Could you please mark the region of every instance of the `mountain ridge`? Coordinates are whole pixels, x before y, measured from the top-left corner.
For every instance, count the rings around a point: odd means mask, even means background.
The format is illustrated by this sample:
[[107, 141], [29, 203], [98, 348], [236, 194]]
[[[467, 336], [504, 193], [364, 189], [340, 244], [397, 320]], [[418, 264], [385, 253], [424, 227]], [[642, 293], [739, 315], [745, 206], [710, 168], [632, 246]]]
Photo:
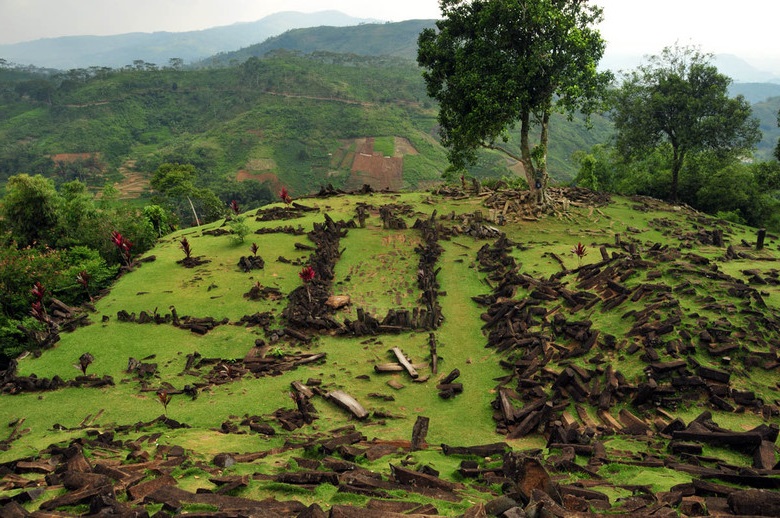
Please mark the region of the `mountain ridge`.
[[[45, 38], [10, 44], [0, 44], [0, 56], [7, 61], [45, 68], [66, 69], [104, 66], [116, 68], [128, 65], [137, 59], [160, 65], [172, 58], [180, 58], [187, 62], [202, 60], [218, 53], [251, 45], [294, 28], [310, 27], [319, 25], [346, 26], [377, 21], [372, 19], [356, 18], [334, 10], [326, 10], [313, 13], [303, 13], [292, 11], [279, 12], [253, 22], [239, 22], [229, 25], [191, 31], [177, 32], [160, 31], [154, 32], [136, 32], [105, 36], [86, 35]], [[94, 52], [93, 47], [100, 47]]]

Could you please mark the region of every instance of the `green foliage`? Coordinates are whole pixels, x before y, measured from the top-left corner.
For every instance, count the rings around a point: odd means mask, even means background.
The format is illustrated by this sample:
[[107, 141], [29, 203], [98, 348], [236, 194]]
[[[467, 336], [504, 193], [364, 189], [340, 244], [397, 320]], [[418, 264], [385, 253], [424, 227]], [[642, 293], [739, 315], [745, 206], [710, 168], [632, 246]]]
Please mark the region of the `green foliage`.
[[89, 289], [92, 293], [96, 293], [110, 286], [115, 279], [118, 269], [118, 265], [109, 266], [105, 259], [101, 257], [98, 251], [84, 246], [77, 246], [68, 250], [65, 254], [65, 261], [57, 283], [53, 288], [53, 292], [63, 301], [72, 305], [77, 305], [88, 300], [90, 295], [77, 281], [78, 274], [85, 271], [89, 276]]
[[384, 156], [393, 156], [395, 151], [394, 137], [378, 137], [374, 139], [374, 152], [380, 153]]
[[170, 221], [171, 219], [171, 214], [159, 205], [153, 204], [151, 205], [146, 205], [143, 209], [143, 216], [147, 219], [154, 229], [154, 230], [159, 238], [166, 234], [171, 230], [172, 230]]
[[688, 158], [697, 153], [710, 152], [718, 155], [726, 163], [742, 155], [749, 154], [760, 137], [757, 120], [752, 117], [750, 105], [743, 97], [729, 98], [728, 89], [731, 80], [710, 63], [711, 57], [692, 47], [666, 47], [660, 55], [651, 57], [648, 62], [629, 74], [619, 89], [614, 92], [613, 105], [613, 118], [617, 132], [617, 149], [627, 159], [642, 157], [659, 149], [668, 150], [671, 167], [671, 184], [668, 196], [675, 202], [679, 196], [680, 175]]
[[150, 181], [151, 187], [160, 193], [161, 201], [167, 205], [175, 213], [179, 220], [190, 221], [194, 224], [206, 223], [221, 218], [224, 214], [224, 204], [210, 189], [196, 187], [194, 183], [196, 168], [191, 164], [166, 163], [159, 166]]
[[242, 244], [247, 236], [250, 232], [250, 229], [246, 222], [246, 217], [242, 215], [236, 215], [238, 216], [233, 216], [229, 224], [231, 232], [231, 239], [237, 244]]
[[1, 212], [3, 227], [9, 230], [13, 239], [23, 246], [29, 246], [39, 243], [51, 243], [54, 236], [54, 232], [59, 223], [61, 198], [55, 189], [53, 182], [40, 175], [30, 176], [26, 174], [21, 174], [10, 178], [6, 185]]
[[[581, 109], [588, 113], [596, 107], [601, 90], [610, 79], [609, 75], [596, 73], [596, 67], [605, 50], [605, 42], [592, 26], [601, 20], [601, 8], [580, 2], [553, 2], [547, 1], [519, 2], [512, 0], [467, 2], [451, 0], [440, 2], [444, 19], [437, 22], [438, 33], [432, 29], [424, 29], [419, 38], [418, 63], [425, 69], [423, 73], [429, 95], [440, 103], [439, 118], [442, 142], [449, 149], [449, 158], [456, 170], [476, 161], [476, 149], [483, 147], [507, 151], [497, 143], [508, 140], [507, 131], [520, 123], [521, 154], [517, 159], [523, 163], [530, 183], [538, 176], [546, 186], [549, 119], [555, 109], [571, 113]], [[532, 116], [541, 121], [538, 145], [532, 149], [529, 138]]]
[[[109, 286], [116, 277], [117, 266], [109, 266], [97, 251], [82, 246], [78, 246], [66, 251], [34, 247], [19, 248], [12, 242], [6, 242], [0, 249], [0, 364], [3, 357], [11, 357], [30, 347], [27, 336], [16, 327], [22, 325], [29, 329], [35, 329], [34, 321], [30, 317], [30, 305], [33, 300], [30, 290], [36, 282], [40, 282], [48, 292], [43, 302], [45, 306], [49, 303], [49, 297], [54, 296], [68, 304], [77, 305], [88, 300], [91, 293], [95, 293]], [[78, 272], [86, 272], [90, 277], [90, 294], [77, 281]]]
[[[55, 179], [55, 186], [77, 178], [93, 191], [108, 180], [117, 181], [121, 166], [140, 172], [154, 172], [165, 163], [194, 165], [193, 187], [211, 189], [223, 203], [232, 199], [258, 206], [273, 200], [262, 184], [234, 180], [237, 171], [263, 172], [249, 168], [252, 158], [261, 157], [276, 162], [271, 172], [296, 195], [308, 194], [329, 181], [341, 187], [351, 172], [347, 166], [333, 172], [330, 160], [354, 138], [378, 137], [381, 152], [389, 153], [391, 147], [381, 148], [395, 137], [408, 138], [419, 154], [405, 155], [404, 187], [413, 188], [439, 178], [448, 163], [444, 149], [437, 141], [435, 103], [429, 98], [419, 69], [414, 63], [395, 58], [335, 54], [323, 52], [307, 55], [281, 52], [261, 58], [254, 58], [239, 66], [196, 70], [88, 70], [49, 79], [56, 89], [50, 105], [19, 96], [11, 90], [0, 121], [0, 182], [17, 173], [40, 174]], [[607, 127], [604, 119], [594, 118], [600, 131], [587, 133], [578, 116], [573, 123], [554, 117], [551, 131], [550, 168], [556, 178], [567, 179], [575, 173], [569, 158], [575, 149], [594, 145]], [[469, 171], [479, 177], [507, 175], [506, 163], [494, 153]], [[96, 158], [54, 163], [51, 155], [77, 152], [89, 153]], [[176, 209], [180, 222], [195, 224], [190, 208]], [[511, 136], [506, 149], [519, 154], [519, 141]], [[416, 37], [408, 41], [411, 56]]]

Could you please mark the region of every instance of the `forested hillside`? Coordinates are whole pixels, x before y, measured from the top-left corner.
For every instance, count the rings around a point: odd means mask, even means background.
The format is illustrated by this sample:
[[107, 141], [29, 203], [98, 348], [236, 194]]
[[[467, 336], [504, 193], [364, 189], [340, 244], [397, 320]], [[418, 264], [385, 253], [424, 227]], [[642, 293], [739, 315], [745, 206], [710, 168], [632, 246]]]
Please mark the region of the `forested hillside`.
[[339, 27], [325, 26], [301, 29], [293, 29], [264, 41], [233, 52], [225, 52], [201, 62], [200, 65], [228, 64], [232, 62], [241, 62], [251, 57], [261, 57], [274, 50], [283, 49], [293, 50], [305, 53], [325, 52], [366, 56], [389, 56], [400, 57], [410, 60], [415, 60], [417, 55], [417, 37], [423, 29], [435, 26], [435, 20], [410, 20], [405, 22], [378, 24], [365, 24], [349, 27]]
[[[20, 172], [39, 173], [65, 181], [77, 178], [95, 187], [101, 186], [108, 180], [120, 183], [133, 173], [148, 177], [161, 163], [176, 162], [195, 165], [200, 184], [219, 190], [236, 179], [253, 178], [270, 183], [274, 189], [284, 185], [296, 194], [311, 193], [328, 182], [338, 187], [362, 181], [372, 184], [373, 167], [361, 172], [353, 167], [355, 154], [376, 152], [402, 161], [402, 177], [395, 179], [394, 187], [413, 187], [438, 179], [447, 167], [444, 151], [436, 140], [436, 105], [427, 97], [417, 65], [402, 59], [322, 53], [306, 57], [280, 50], [267, 57], [250, 59], [237, 66], [194, 70], [160, 69], [140, 64], [132, 70], [80, 69], [54, 76], [27, 78], [7, 72], [2, 92], [0, 127], [0, 181]], [[552, 171], [561, 179], [570, 179], [576, 170], [571, 153], [588, 149], [608, 137], [608, 124], [599, 118], [591, 131], [580, 122], [568, 123], [562, 119], [553, 125]], [[487, 154], [474, 170], [474, 175], [499, 177], [510, 174], [502, 157]], [[374, 150], [363, 147], [367, 138], [380, 147]], [[366, 178], [352, 178], [362, 172]]]

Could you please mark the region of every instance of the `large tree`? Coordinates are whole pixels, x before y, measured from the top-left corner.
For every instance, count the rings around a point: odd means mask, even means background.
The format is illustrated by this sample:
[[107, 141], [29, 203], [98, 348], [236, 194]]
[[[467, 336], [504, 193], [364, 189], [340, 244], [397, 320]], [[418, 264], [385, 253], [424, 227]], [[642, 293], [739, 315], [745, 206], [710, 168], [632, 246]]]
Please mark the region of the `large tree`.
[[5, 188], [5, 195], [0, 206], [0, 222], [4, 228], [10, 231], [11, 237], [21, 246], [50, 245], [54, 243], [61, 216], [60, 209], [62, 200], [52, 181], [40, 175], [30, 176], [26, 174], [18, 174], [9, 178]]
[[741, 96], [730, 98], [727, 91], [732, 79], [720, 73], [711, 62], [712, 55], [702, 53], [695, 46], [676, 46], [664, 48], [660, 55], [650, 57], [647, 62], [628, 74], [614, 96], [613, 118], [617, 132], [617, 149], [627, 159], [644, 156], [650, 152], [668, 149], [671, 154], [671, 201], [678, 201], [679, 176], [688, 157], [697, 152], [712, 152], [726, 160], [748, 155], [760, 138], [759, 123], [752, 115], [750, 104]]
[[[439, 0], [443, 19], [437, 22], [437, 29], [425, 29], [418, 38], [418, 63], [425, 69], [423, 74], [429, 95], [440, 103], [439, 119], [443, 146], [447, 147], [452, 168], [460, 169], [474, 162], [479, 148], [496, 149], [521, 162], [530, 188], [536, 191], [539, 203], [547, 203], [546, 190], [548, 181], [547, 154], [550, 117], [556, 108], [571, 114], [578, 110], [588, 113], [596, 106], [603, 88], [611, 78], [610, 74], [597, 72], [597, 65], [604, 52], [605, 44], [599, 32], [592, 27], [601, 20], [602, 9], [585, 0]], [[520, 155], [513, 153], [503, 145], [508, 139], [508, 132], [520, 123]], [[534, 127], [539, 131], [538, 144], [532, 147], [530, 133]]]

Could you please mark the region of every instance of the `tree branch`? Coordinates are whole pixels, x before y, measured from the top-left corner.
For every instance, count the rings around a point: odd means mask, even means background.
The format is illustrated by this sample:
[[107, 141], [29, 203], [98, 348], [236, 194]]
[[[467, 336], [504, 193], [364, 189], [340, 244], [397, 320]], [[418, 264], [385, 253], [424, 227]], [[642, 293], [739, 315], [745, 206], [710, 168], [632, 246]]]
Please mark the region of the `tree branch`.
[[482, 146], [488, 149], [499, 151], [505, 154], [511, 158], [521, 163], [524, 163], [522, 157], [515, 154], [503, 147], [492, 143], [486, 143]]

